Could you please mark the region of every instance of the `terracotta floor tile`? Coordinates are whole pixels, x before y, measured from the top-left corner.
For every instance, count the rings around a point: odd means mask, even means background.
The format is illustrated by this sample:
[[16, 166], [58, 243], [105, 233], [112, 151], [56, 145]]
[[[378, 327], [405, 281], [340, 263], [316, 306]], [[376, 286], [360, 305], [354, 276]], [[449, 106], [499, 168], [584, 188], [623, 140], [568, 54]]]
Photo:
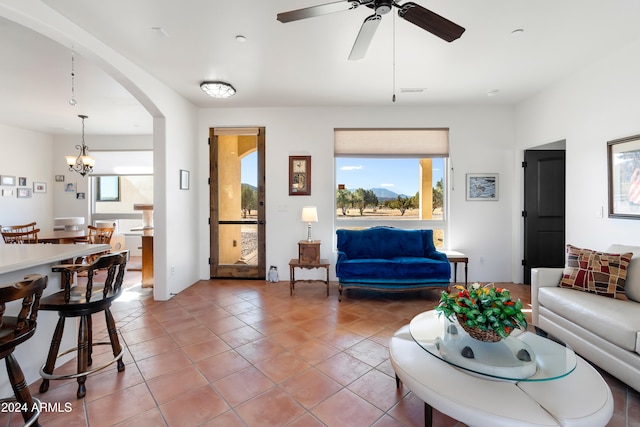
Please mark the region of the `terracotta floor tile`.
[[218, 354], [222, 353], [231, 349], [222, 339], [214, 335], [212, 338], [193, 344], [182, 347], [182, 351], [188, 356], [191, 361], [196, 362]]
[[[331, 284], [331, 296], [326, 298], [324, 286], [301, 286], [289, 297], [289, 282], [268, 283], [263, 281], [201, 280], [169, 301], [153, 301], [151, 292], [139, 288], [140, 272], [136, 284], [128, 292], [140, 299], [114, 303], [112, 311], [125, 348], [125, 371], [120, 373], [110, 367], [88, 378], [86, 398], [76, 399], [76, 380], [52, 381], [48, 393], [39, 395], [39, 380], [29, 386], [32, 394], [48, 404], [70, 404], [70, 412], [48, 412], [41, 415], [41, 426], [86, 427], [90, 425], [149, 426], [212, 426], [223, 427], [272, 426], [305, 427], [342, 425], [346, 426], [409, 427], [424, 425], [424, 404], [403, 385], [398, 391], [395, 386], [395, 374], [388, 358], [388, 341], [398, 328], [409, 323], [414, 316], [435, 306], [439, 298], [439, 291], [404, 294], [349, 292], [338, 303], [336, 283]], [[640, 427], [640, 395], [601, 370], [614, 395], [614, 416], [607, 427]], [[459, 427], [461, 423], [434, 410], [434, 427]], [[529, 286], [510, 284], [512, 294], [530, 304]], [[103, 316], [95, 316], [94, 339], [106, 336]], [[110, 348], [104, 346], [95, 348], [95, 360], [110, 358]], [[62, 372], [75, 372], [75, 359], [58, 368]], [[7, 414], [0, 413], [0, 427], [9, 423]], [[19, 415], [12, 425], [22, 425]]]
[[260, 339], [264, 337], [260, 332], [249, 326], [245, 326], [219, 335], [221, 339], [225, 341], [227, 344], [233, 348], [235, 348], [243, 345]]
[[208, 321], [204, 322], [207, 327], [215, 334], [220, 335], [225, 333], [248, 325], [235, 317], [231, 316], [218, 319], [212, 321]]
[[273, 341], [269, 338], [264, 338], [251, 342], [236, 348], [236, 351], [248, 360], [249, 362], [254, 363], [270, 358], [286, 350], [283, 346]]
[[147, 381], [159, 376], [176, 370], [186, 366], [191, 363], [189, 360], [180, 349], [175, 349], [143, 360], [137, 363], [142, 374]]
[[181, 347], [214, 338], [216, 336], [204, 325], [199, 324], [194, 326], [187, 329], [181, 330], [177, 332], [169, 332], [174, 341]]
[[229, 407], [216, 391], [209, 384], [182, 394], [182, 396], [175, 399], [170, 402], [160, 406], [161, 411], [169, 426], [195, 426], [216, 417], [229, 409]]
[[333, 346], [342, 350], [348, 348], [365, 339], [365, 337], [363, 336], [348, 330], [338, 325], [335, 329], [320, 336], [318, 338], [323, 341]]
[[310, 368], [310, 365], [291, 352], [282, 352], [269, 359], [256, 363], [255, 366], [274, 382], [278, 384], [298, 373]]
[[149, 427], [164, 426], [165, 422], [159, 408], [153, 408], [149, 410], [144, 412], [143, 412], [128, 419], [120, 423], [114, 424], [114, 427]]
[[204, 427], [245, 427], [245, 425], [238, 415], [234, 412], [230, 410], [201, 425]]
[[397, 389], [396, 386], [395, 377], [391, 377], [375, 369], [368, 372], [349, 385], [348, 389], [352, 391], [378, 408], [386, 412], [400, 401], [403, 396], [401, 391], [405, 388]]
[[313, 339], [291, 349], [290, 351], [312, 365], [315, 365], [323, 361], [340, 352], [340, 350], [318, 339]]
[[368, 339], [362, 341], [347, 349], [344, 352], [372, 366], [377, 366], [385, 360], [389, 358], [389, 352], [388, 348]]
[[128, 419], [141, 413], [157, 407], [148, 389], [146, 384], [142, 383], [101, 398], [92, 402], [86, 404], [89, 422], [92, 427], [97, 426], [108, 426]]
[[215, 356], [202, 360], [196, 364], [198, 368], [210, 382], [214, 382], [237, 371], [250, 366], [250, 363], [235, 351], [231, 350]]
[[177, 348], [178, 347], [174, 340], [167, 334], [135, 344], [129, 345], [129, 350], [136, 361], [140, 361], [144, 359], [164, 353]]
[[181, 369], [157, 377], [147, 382], [152, 394], [158, 404], [163, 404], [195, 388], [199, 388], [209, 383], [194, 365], [190, 365]]
[[309, 369], [289, 379], [279, 386], [288, 393], [292, 397], [306, 408], [310, 409], [337, 392], [342, 389], [341, 385], [323, 373], [315, 369]]
[[298, 403], [275, 386], [266, 392], [246, 402], [235, 408], [238, 414], [249, 427], [283, 426], [305, 413], [304, 408]]
[[350, 391], [345, 388], [327, 399], [311, 411], [319, 419], [329, 427], [341, 427], [349, 425], [354, 426], [370, 426], [384, 414], [383, 412], [365, 400]]
[[320, 370], [341, 384], [346, 386], [373, 368], [371, 366], [345, 353], [340, 353], [316, 365], [316, 368]]
[[121, 335], [125, 343], [129, 345], [138, 344], [151, 339], [167, 335], [166, 331], [157, 323], [155, 323], [147, 327], [139, 328], [138, 329], [121, 331]]
[[301, 344], [314, 338], [313, 336], [302, 329], [297, 327], [292, 327], [276, 334], [271, 336], [272, 339], [286, 348], [290, 348], [295, 347]]
[[230, 405], [235, 406], [252, 398], [274, 386], [274, 383], [270, 380], [261, 372], [253, 366], [249, 366], [215, 382], [214, 386], [222, 396]]

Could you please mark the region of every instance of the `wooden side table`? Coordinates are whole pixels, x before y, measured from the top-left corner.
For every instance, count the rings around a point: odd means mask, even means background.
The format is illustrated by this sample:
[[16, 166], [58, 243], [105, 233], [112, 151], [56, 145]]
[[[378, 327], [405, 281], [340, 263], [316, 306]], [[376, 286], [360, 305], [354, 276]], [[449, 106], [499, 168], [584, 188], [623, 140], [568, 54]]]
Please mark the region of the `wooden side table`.
[[456, 251], [441, 251], [445, 253], [449, 261], [449, 262], [453, 264], [454, 274], [454, 283], [457, 283], [457, 262], [464, 262], [465, 287], [468, 286], [468, 257], [463, 253]]
[[327, 296], [329, 296], [329, 274], [330, 262], [326, 259], [322, 259], [317, 263], [302, 262], [298, 259], [290, 259], [289, 265], [290, 269], [290, 294], [292, 297], [296, 282], [315, 282], [319, 281], [322, 282], [322, 280], [295, 280], [295, 268], [310, 269], [325, 268], [326, 272], [326, 279], [324, 282], [326, 286]]

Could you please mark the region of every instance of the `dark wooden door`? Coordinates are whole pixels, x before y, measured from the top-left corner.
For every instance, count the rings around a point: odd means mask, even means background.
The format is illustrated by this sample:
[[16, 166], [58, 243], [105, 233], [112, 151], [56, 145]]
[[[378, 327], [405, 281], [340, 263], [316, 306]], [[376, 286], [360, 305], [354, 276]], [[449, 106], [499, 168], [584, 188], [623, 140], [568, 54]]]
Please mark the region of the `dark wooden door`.
[[531, 284], [531, 268], [538, 267], [560, 267], [564, 266], [565, 248], [565, 150], [526, 150], [523, 164], [524, 170], [524, 258], [523, 262], [524, 270], [524, 283]]
[[210, 274], [212, 278], [264, 279], [266, 275], [265, 240], [265, 128], [210, 128]]

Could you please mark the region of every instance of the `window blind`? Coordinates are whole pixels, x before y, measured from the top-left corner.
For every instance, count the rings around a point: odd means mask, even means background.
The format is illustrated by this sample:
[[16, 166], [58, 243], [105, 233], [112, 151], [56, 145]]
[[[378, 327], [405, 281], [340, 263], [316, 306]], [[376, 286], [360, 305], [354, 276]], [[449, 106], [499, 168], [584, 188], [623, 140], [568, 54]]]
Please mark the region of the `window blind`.
[[334, 154], [343, 157], [372, 155], [390, 157], [419, 157], [423, 158], [434, 157], [449, 157], [449, 128], [401, 129], [348, 129], [340, 128], [334, 130]]

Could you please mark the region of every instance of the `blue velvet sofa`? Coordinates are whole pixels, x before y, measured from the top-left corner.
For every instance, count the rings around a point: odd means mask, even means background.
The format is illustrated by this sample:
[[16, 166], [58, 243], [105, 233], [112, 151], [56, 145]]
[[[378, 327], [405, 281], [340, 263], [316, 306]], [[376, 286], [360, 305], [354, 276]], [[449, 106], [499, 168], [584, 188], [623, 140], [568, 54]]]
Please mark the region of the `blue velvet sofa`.
[[414, 230], [404, 230], [388, 227], [374, 227], [362, 230], [352, 230], [340, 229], [336, 231], [338, 256], [336, 266], [336, 273], [339, 283], [339, 300], [344, 289], [353, 288], [395, 292], [402, 291], [414, 291], [438, 287], [449, 287], [451, 272], [451, 266], [445, 254], [437, 251], [433, 242], [433, 230], [428, 229]]

